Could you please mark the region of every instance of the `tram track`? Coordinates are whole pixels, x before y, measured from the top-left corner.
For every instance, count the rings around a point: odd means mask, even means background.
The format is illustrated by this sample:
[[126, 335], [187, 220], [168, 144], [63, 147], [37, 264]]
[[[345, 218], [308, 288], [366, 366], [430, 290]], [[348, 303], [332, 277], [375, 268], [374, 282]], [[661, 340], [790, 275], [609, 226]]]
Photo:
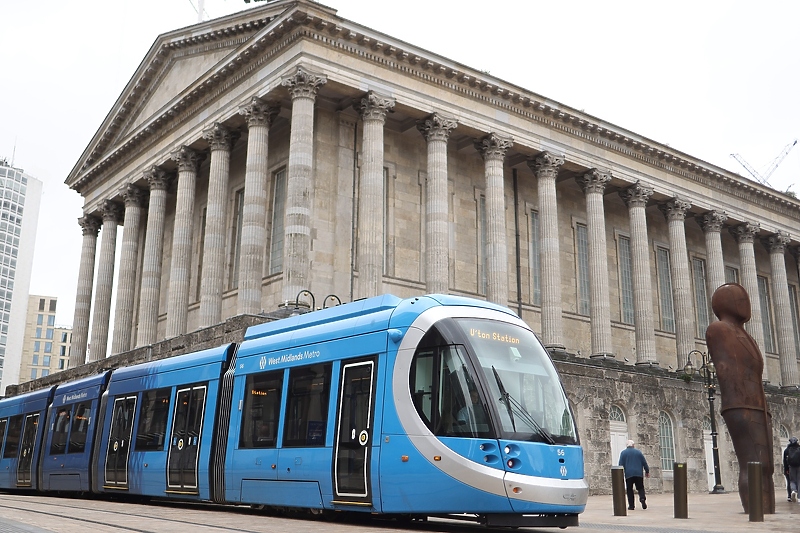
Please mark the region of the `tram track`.
[[[10, 493], [0, 493], [0, 524], [4, 517], [19, 522], [26, 512], [35, 516], [25, 522], [37, 524], [58, 523], [58, 527], [40, 526], [55, 532], [73, 533], [77, 526], [103, 532], [161, 533], [184, 530], [188, 527], [199, 533], [305, 533], [359, 531], [373, 533], [389, 533], [403, 531], [441, 533], [460, 533], [466, 531], [494, 532], [502, 529], [488, 528], [472, 522], [453, 522], [435, 519], [427, 521], [398, 521], [376, 518], [370, 515], [348, 514], [320, 519], [307, 516], [282, 516], [252, 509], [248, 506], [225, 506], [154, 500], [146, 503], [115, 501], [104, 499], [78, 499], [68, 496], [23, 496]], [[539, 530], [548, 533], [550, 529]]]
[[[87, 500], [73, 500], [77, 502], [84, 502], [84, 505], [68, 505], [60, 502], [44, 501], [39, 497], [35, 500], [29, 497], [9, 497], [3, 494], [0, 498], [0, 509], [5, 509], [18, 516], [22, 513], [32, 513], [40, 516], [75, 522], [86, 525], [98, 526], [139, 533], [159, 533], [166, 530], [172, 531], [188, 526], [200, 531], [240, 533], [264, 533], [267, 529], [256, 529], [227, 526], [221, 523], [203, 523], [169, 516], [170, 512], [185, 514], [186, 505], [179, 506], [170, 504], [166, 505], [160, 502], [154, 504], [154, 508], [168, 511], [168, 513], [141, 512], [149, 508], [151, 504], [121, 503], [98, 500], [88, 500], [114, 505], [114, 509], [90, 508], [85, 505]], [[195, 506], [193, 509], [225, 513], [232, 510], [223, 508], [213, 509], [203, 506]], [[153, 527], [128, 525], [132, 523], [140, 523], [143, 521], [154, 521]], [[135, 511], [125, 511], [121, 507], [129, 507], [135, 505]], [[227, 517], [218, 517], [219, 522], [225, 521]], [[77, 516], [78, 512], [86, 514], [84, 516]], [[204, 514], [204, 518], [212, 517]]]

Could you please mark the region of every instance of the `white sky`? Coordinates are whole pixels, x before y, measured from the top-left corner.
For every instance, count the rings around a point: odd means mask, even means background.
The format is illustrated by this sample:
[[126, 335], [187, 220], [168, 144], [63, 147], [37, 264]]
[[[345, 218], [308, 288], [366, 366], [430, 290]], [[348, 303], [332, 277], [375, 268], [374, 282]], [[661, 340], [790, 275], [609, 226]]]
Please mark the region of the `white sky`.
[[[800, 1], [676, 0], [669, 2], [570, 0], [551, 2], [508, 0], [499, 3], [461, 0], [325, 0], [341, 16], [499, 78], [729, 170], [748, 175], [729, 154], [738, 153], [762, 174], [784, 147], [800, 136]], [[144, 0], [123, 2], [103, 0], [0, 0], [0, 156], [11, 160], [15, 145], [14, 165], [45, 182], [30, 293], [59, 297], [58, 324], [72, 324], [81, 241], [81, 197], [63, 182], [158, 35], [197, 22], [197, 0]], [[773, 188], [800, 193], [800, 147], [795, 147], [769, 179]], [[240, 0], [205, 0], [205, 10], [212, 18], [261, 5]]]

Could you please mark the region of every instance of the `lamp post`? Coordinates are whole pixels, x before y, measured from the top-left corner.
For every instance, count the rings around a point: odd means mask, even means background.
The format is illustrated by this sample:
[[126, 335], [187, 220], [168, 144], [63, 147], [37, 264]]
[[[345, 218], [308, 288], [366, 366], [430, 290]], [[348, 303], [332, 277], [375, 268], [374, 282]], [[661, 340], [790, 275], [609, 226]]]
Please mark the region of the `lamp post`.
[[724, 494], [725, 490], [721, 483], [719, 454], [717, 440], [718, 433], [716, 427], [714, 405], [716, 389], [716, 372], [713, 362], [707, 353], [696, 350], [691, 350], [687, 356], [687, 362], [684, 368], [684, 372], [690, 376], [694, 374], [695, 369], [691, 362], [692, 354], [698, 354], [702, 361], [702, 365], [698, 371], [703, 378], [708, 392], [708, 398], [710, 417], [712, 444], [713, 463], [715, 480], [715, 484], [711, 493], [714, 494]]

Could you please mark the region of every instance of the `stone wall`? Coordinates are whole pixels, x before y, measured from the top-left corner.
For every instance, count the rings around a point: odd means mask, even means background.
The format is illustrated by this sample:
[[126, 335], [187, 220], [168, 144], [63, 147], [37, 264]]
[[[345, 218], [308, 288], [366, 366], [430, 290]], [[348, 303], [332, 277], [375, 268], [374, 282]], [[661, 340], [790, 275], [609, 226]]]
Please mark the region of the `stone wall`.
[[[586, 474], [592, 495], [611, 493], [611, 466], [617, 464], [618, 457], [611, 457], [609, 412], [612, 404], [617, 405], [625, 413], [629, 436], [646, 457], [651, 469], [651, 477], [645, 482], [647, 490], [654, 492], [671, 492], [673, 488], [672, 471], [662, 471], [659, 437], [659, 413], [667, 413], [673, 424], [675, 450], [675, 461], [687, 464], [689, 492], [704, 492], [708, 490], [706, 472], [703, 421], [710, 414], [707, 390], [699, 375], [690, 380], [680, 374], [657, 367], [627, 365], [615, 360], [599, 360], [576, 357], [568, 354], [555, 354], [554, 358], [575, 414], [584, 454]], [[784, 391], [774, 386], [767, 386], [766, 391], [773, 422], [775, 488], [785, 487], [785, 480], [782, 474], [782, 454], [787, 442], [779, 437], [779, 428], [782, 424], [792, 435], [800, 425], [800, 393]], [[737, 491], [739, 470], [731, 440], [719, 411], [719, 393], [715, 405], [722, 484], [727, 491]]]

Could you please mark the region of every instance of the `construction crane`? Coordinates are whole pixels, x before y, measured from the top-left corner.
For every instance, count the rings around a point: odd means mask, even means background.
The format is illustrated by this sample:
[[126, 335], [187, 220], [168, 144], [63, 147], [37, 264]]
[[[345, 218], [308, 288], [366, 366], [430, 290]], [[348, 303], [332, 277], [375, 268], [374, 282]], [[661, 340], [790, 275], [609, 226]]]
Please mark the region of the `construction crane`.
[[763, 175], [760, 174], [738, 154], [732, 154], [730, 155], [739, 162], [755, 180], [764, 185], [769, 186], [768, 180], [773, 173], [797, 143], [799, 141], [795, 140], [794, 141], [786, 145], [781, 152], [771, 163]]

